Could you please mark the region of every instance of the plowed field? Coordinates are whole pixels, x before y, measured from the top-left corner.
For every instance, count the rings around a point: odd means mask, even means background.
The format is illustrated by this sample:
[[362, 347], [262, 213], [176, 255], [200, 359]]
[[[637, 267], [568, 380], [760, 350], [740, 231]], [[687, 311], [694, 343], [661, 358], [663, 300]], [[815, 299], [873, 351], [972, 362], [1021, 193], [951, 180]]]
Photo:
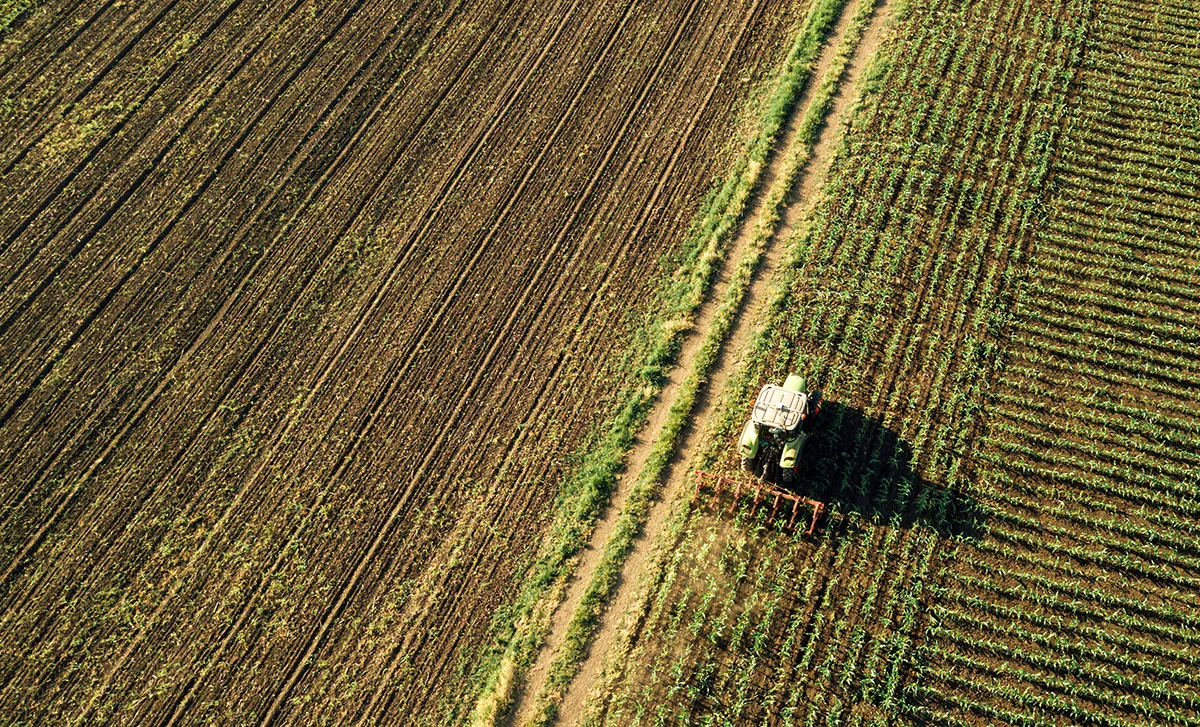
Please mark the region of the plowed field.
[[800, 11], [774, 0], [723, 3], [479, 2], [350, 3], [159, 0], [143, 3], [89, 1], [25, 7], [0, 36], [0, 724], [303, 724], [438, 723], [461, 720], [478, 688], [477, 669], [535, 552], [568, 461], [630, 380], [623, 351], [685, 249], [685, 231], [742, 132], [742, 120], [785, 53]]

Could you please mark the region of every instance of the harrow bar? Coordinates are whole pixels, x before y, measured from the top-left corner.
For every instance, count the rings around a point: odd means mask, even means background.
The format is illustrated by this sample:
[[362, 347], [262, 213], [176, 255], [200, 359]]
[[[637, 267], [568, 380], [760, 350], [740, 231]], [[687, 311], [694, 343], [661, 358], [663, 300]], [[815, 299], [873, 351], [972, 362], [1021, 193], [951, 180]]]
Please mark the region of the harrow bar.
[[782, 512], [789, 515], [787, 530], [794, 530], [802, 507], [812, 507], [812, 516], [805, 534], [811, 536], [826, 507], [824, 503], [808, 499], [757, 480], [748, 480], [740, 477], [730, 477], [697, 470], [695, 486], [692, 502], [699, 500], [707, 488], [712, 490], [710, 507], [714, 510], [720, 509], [720, 499], [723, 493], [732, 493], [729, 511], [733, 511], [740, 497], [753, 495], [753, 510], [769, 499], [771, 503], [770, 520]]

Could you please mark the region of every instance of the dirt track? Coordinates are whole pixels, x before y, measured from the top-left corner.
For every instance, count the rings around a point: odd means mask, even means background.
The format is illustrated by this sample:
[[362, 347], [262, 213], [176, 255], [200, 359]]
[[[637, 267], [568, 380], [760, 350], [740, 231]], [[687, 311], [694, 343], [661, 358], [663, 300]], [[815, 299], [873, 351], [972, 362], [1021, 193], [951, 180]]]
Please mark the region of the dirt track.
[[618, 355], [715, 172], [748, 92], [777, 60], [794, 19], [780, 3], [669, 4], [656, 19], [634, 6], [563, 2], [534, 9], [508, 3], [391, 6], [366, 0], [340, 7], [227, 3], [85, 3], [30, 11], [8, 32], [0, 59], [0, 95], [14, 100], [0, 144], [0, 569], [0, 712], [34, 723], [66, 716], [88, 723], [308, 722], [355, 723], [399, 716], [433, 723], [458, 714], [490, 622], [530, 560], [565, 461], [623, 381]]

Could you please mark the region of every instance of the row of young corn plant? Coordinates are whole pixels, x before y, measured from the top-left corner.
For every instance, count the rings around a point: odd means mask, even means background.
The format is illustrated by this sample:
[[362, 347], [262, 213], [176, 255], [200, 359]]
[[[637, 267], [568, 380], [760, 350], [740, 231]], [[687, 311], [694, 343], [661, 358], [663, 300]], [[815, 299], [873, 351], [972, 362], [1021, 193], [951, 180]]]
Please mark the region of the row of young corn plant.
[[[1193, 673], [1200, 664], [1200, 657], [1192, 648], [1174, 648], [1162, 645], [1157, 641], [1145, 641], [1111, 628], [1103, 621], [1089, 618], [1089, 614], [1069, 613], [1066, 609], [1035, 611], [1005, 602], [1004, 593], [988, 588], [987, 584], [969, 591], [938, 584], [929, 589], [940, 599], [931, 609], [939, 620], [953, 618], [956, 613], [963, 618], [998, 623], [1021, 634], [1048, 634], [1060, 641], [1047, 642], [1031, 636], [1029, 644], [1050, 643], [1061, 650], [1063, 641], [1074, 646], [1076, 652], [1091, 655], [1098, 663], [1113, 661], [1135, 674], [1147, 664], [1154, 664], [1171, 674], [1182, 672]], [[1162, 673], [1150, 668], [1149, 675]]]
[[[1071, 629], [1056, 629], [1017, 618], [1005, 618], [986, 609], [975, 609], [969, 612], [946, 603], [937, 603], [931, 609], [941, 627], [956, 627], [968, 645], [973, 644], [972, 631], [986, 639], [1022, 644], [1025, 650], [1020, 658], [1033, 659], [1047, 655], [1072, 659], [1063, 671], [1077, 676], [1090, 675], [1094, 681], [1114, 685], [1132, 692], [1153, 694], [1165, 701], [1192, 707], [1197, 703], [1196, 687], [1200, 685], [1194, 665], [1188, 665], [1195, 655], [1185, 651], [1173, 656], [1161, 652], [1152, 656], [1138, 655], [1124, 645], [1107, 640], [1084, 645]], [[1086, 656], [1086, 662], [1076, 658], [1076, 653]]]
[[[785, 628], [778, 618], [782, 606], [794, 598], [788, 588], [806, 567], [806, 548], [799, 536], [778, 532], [767, 524], [763, 513], [741, 508], [733, 518], [733, 529], [710, 527], [701, 548], [688, 558], [692, 563], [670, 580], [679, 591], [672, 594], [674, 605], [669, 612], [658, 608], [650, 620], [666, 618], [662, 629], [670, 638], [636, 650], [634, 657], [647, 674], [639, 689], [625, 694], [611, 705], [608, 717], [623, 723], [661, 723], [697, 713], [712, 713], [715, 706], [731, 715], [743, 714], [751, 705], [749, 694], [756, 669], [753, 665], [766, 658], [767, 635]], [[749, 537], [745, 531], [770, 544], [775, 555], [770, 567], [759, 567], [753, 560]], [[712, 695], [729, 692], [736, 696], [726, 704], [714, 705]]]
[[1200, 381], [1196, 320], [1200, 320], [1200, 249], [1193, 228], [1200, 214], [1200, 137], [1187, 114], [1196, 112], [1194, 85], [1200, 12], [1132, 1], [1099, 5], [1074, 107], [1053, 174], [1053, 196], [1035, 236], [1034, 255], [1013, 314], [1004, 370], [987, 404], [987, 432], [977, 452], [975, 490], [990, 512], [987, 534], [976, 544], [962, 546], [947, 570], [923, 655], [928, 660], [917, 715], [964, 713], [971, 723], [1029, 723], [1034, 718], [1097, 724], [1196, 724], [1200, 719], [1196, 653], [1200, 631], [1196, 595], [1200, 580], [1196, 493], [1200, 416], [1193, 397]]
[[[937, 431], [947, 421], [946, 410], [939, 407], [977, 400], [977, 393], [970, 390], [971, 379], [985, 371], [990, 354], [983, 341], [994, 324], [992, 317], [1007, 285], [1021, 261], [1018, 253], [1006, 257], [999, 244], [989, 259], [980, 260], [967, 245], [950, 261], [936, 260], [927, 268], [930, 279], [949, 278], [949, 289], [958, 292], [961, 305], [955, 310], [936, 308], [936, 295], [925, 295], [915, 319], [941, 325], [928, 333], [925, 339], [928, 351], [944, 353], [935, 370], [930, 388], [935, 394], [926, 402], [914, 441], [914, 458], [944, 465], [950, 482], [959, 483], [958, 455], [966, 443], [962, 439], [945, 436], [945, 430]], [[986, 208], [988, 186], [984, 183], [969, 202], [962, 193], [953, 208], [954, 221], [970, 214], [969, 232], [979, 231], [978, 240], [984, 249], [990, 233], [998, 229], [1022, 235], [1028, 226], [1027, 206], [1015, 204], [997, 214], [996, 208]], [[1008, 118], [1035, 119], [1040, 123], [1040, 130], [1051, 127], [1062, 106], [1051, 102], [1043, 105], [1039, 114], [1024, 108]], [[947, 183], [934, 206], [935, 219], [945, 215], [955, 190]], [[1070, 52], [1061, 52], [1054, 58], [1061, 66], [1043, 74], [1045, 79], [1056, 79], [1070, 59]], [[957, 340], [946, 340], [943, 331], [963, 329], [984, 334], [971, 341], [969, 335]], [[1011, 179], [1019, 165], [1015, 156], [1010, 156], [1000, 178]], [[955, 167], [972, 161], [961, 148], [955, 159]], [[888, 352], [894, 352], [905, 344], [903, 336], [892, 339]], [[868, 328], [878, 327], [883, 315], [871, 319], [861, 316]], [[916, 347], [906, 346], [907, 362], [917, 359]], [[1037, 73], [1022, 67], [1016, 75], [1037, 78]], [[957, 180], [962, 187], [971, 189], [974, 179]], [[961, 358], [975, 359], [976, 366], [962, 366]], [[915, 197], [929, 199], [931, 185]], [[946, 391], [948, 402], [939, 402], [936, 395]], [[902, 266], [893, 263], [888, 271], [893, 273]], [[853, 261], [859, 266], [870, 258], [859, 258]], [[1026, 173], [1025, 180], [1032, 181], [1036, 176]], [[1046, 155], [1045, 147], [1032, 153]], [[944, 226], [937, 230], [938, 235], [945, 234]], [[927, 442], [930, 447], [926, 452], [921, 449]], [[996, 150], [1004, 146], [998, 140]]]
[[[953, 658], [974, 653], [1001, 657], [1003, 661], [981, 667], [1007, 676], [1031, 669], [1060, 676], [1064, 690], [1103, 702], [1122, 703], [1142, 712], [1151, 713], [1165, 705], [1175, 708], [1191, 709], [1200, 704], [1195, 694], [1184, 693], [1179, 687], [1181, 675], [1185, 683], [1189, 679], [1181, 669], [1166, 670], [1151, 662], [1137, 662], [1149, 673], [1132, 675], [1103, 655], [1099, 655], [1096, 664], [1085, 667], [1076, 657], [1077, 645], [1058, 642], [1056, 648], [1043, 651], [1027, 648], [1026, 639], [1042, 646], [1048, 641], [1009, 625], [1002, 629], [995, 628], [995, 624], [983, 624], [974, 617], [956, 612], [942, 610], [943, 618], [934, 629], [938, 634], [961, 645]], [[1172, 710], [1164, 710], [1166, 716]]]
[[[1200, 572], [1197, 559], [1178, 556], [1169, 539], [1160, 541], [1152, 529], [1145, 527], [1128, 527], [1127, 538], [1115, 538], [1104, 530], [1124, 531], [1120, 521], [1101, 520], [1083, 511], [1067, 511], [1057, 505], [1043, 510], [1041, 519], [1025, 513], [1033, 505], [1029, 501], [1004, 491], [996, 491], [993, 502], [1014, 508], [995, 511], [995, 525], [990, 530], [996, 539], [1029, 546], [1033, 553], [1021, 553], [1020, 557], [1036, 559], [1044, 555], [1067, 557], [1073, 564], [1065, 567], [1074, 575], [1097, 565], [1111, 574], [1119, 573], [1129, 579], [1160, 579], [1182, 589], [1192, 604], [1200, 597], [1200, 578], [1188, 574]], [[992, 547], [992, 540], [979, 547]], [[1055, 521], [1066, 521], [1063, 526]]]
[[[1087, 2], [1049, 13], [1037, 3], [991, 3], [970, 9], [933, 1], [914, 4], [890, 51], [893, 56], [870, 80], [876, 91], [859, 111], [835, 166], [826, 199], [793, 244], [782, 291], [748, 363], [735, 382], [709, 450], [709, 462], [721, 462], [743, 414], [739, 406], [763, 383], [795, 369], [820, 383], [833, 402], [821, 432], [810, 446], [811, 467], [803, 486], [834, 505], [823, 546], [833, 557], [808, 561], [824, 571], [796, 579], [802, 599], [782, 618], [783, 630], [759, 629], [760, 641], [773, 638], [774, 664], [759, 677], [763, 724], [882, 724], [913, 711], [917, 692], [908, 688], [929, 597], [926, 589], [946, 537], [972, 530], [975, 514], [959, 493], [970, 475], [961, 461], [973, 442], [984, 383], [991, 376], [1014, 282], [1026, 260], [1025, 242], [1036, 212], [1058, 125], [1066, 109], [1064, 79], [1070, 75], [1082, 36], [1074, 17], [1086, 14]], [[695, 658], [692, 671], [721, 693], [698, 707], [667, 699], [656, 714], [681, 724], [731, 715], [724, 708], [753, 698], [752, 677], [744, 671], [713, 672], [722, 662]], [[668, 632], [650, 618], [639, 633], [641, 650], [666, 649]], [[739, 606], [781, 607], [751, 588], [737, 597]], [[712, 516], [694, 513], [677, 549], [691, 549], [697, 522]], [[647, 673], [633, 668], [625, 689], [636, 693]], [[735, 664], [763, 669], [751, 650]], [[1006, 43], [988, 43], [997, 27], [1006, 29]], [[734, 619], [722, 629], [751, 629]], [[765, 548], [754, 569], [768, 568]], [[662, 614], [679, 608], [655, 603]]]
[[[1029, 223], [1021, 197], [1009, 198], [1007, 207], [993, 203], [990, 197], [996, 183], [965, 178], [920, 186], [918, 177], [910, 176], [907, 193], [900, 193], [891, 207], [904, 209], [907, 199], [934, 200], [935, 240], [950, 232], [962, 235], [963, 247], [946, 249], [946, 255], [932, 257], [921, 277], [946, 285], [925, 295], [908, 290], [899, 316], [893, 308], [890, 318], [911, 317], [928, 325], [922, 346], [913, 345], [907, 332], [897, 332], [886, 346], [884, 362], [896, 371], [933, 368], [929, 391], [933, 392], [911, 420], [917, 429], [913, 439], [913, 459], [936, 471], [941, 468], [950, 483], [961, 484], [958, 457], [966, 442], [952, 435], [946, 423], [953, 422], [957, 406], [966, 407], [978, 399], [978, 392], [971, 389], [972, 380], [986, 373], [991, 352], [985, 345], [993, 323], [991, 317], [1021, 261], [1020, 251], [1005, 248], [1010, 242], [999, 231], [1021, 236]], [[1004, 124], [1020, 118], [1039, 131], [1052, 125], [1062, 107], [1052, 102], [1023, 108], [1007, 105]], [[999, 179], [1022, 178], [1031, 182], [1029, 158], [1012, 155], [999, 170]], [[863, 306], [856, 311], [862, 330], [878, 330], [890, 317]], [[1008, 63], [1013, 78], [1038, 77], [1033, 68], [1044, 61]], [[960, 147], [953, 154], [955, 168], [977, 164], [976, 151]], [[964, 127], [972, 130], [981, 115], [995, 120], [996, 108], [981, 111], [976, 98], [976, 106], [968, 115]], [[990, 62], [974, 63], [968, 60], [961, 67], [949, 60], [951, 72], [973, 73], [992, 66]], [[899, 246], [886, 269], [890, 275], [904, 269], [903, 249]], [[858, 373], [867, 367], [872, 346], [863, 344]], [[861, 255], [844, 267], [847, 273], [873, 260]], [[952, 309], [937, 305], [948, 291], [960, 305]], [[1065, 67], [1071, 54], [1059, 48], [1054, 60]], [[885, 224], [888, 211], [877, 207], [876, 225]], [[912, 500], [922, 504], [921, 494], [945, 494], [927, 487]], [[912, 235], [930, 220], [922, 219], [905, 232]], [[918, 362], [927, 360], [929, 353], [939, 356], [933, 367]], [[893, 685], [904, 669], [898, 667], [889, 673]], [[965, 231], [954, 230], [955, 222], [968, 218]], [[1057, 78], [1060, 67], [1043, 73], [1045, 79]], [[896, 372], [884, 384], [894, 386], [902, 376]], [[971, 54], [960, 50], [948, 58], [967, 59]], [[884, 704], [896, 708], [893, 688]], [[896, 500], [902, 502], [913, 493], [899, 492]], [[992, 151], [1003, 148], [1003, 141], [997, 141]], [[899, 366], [890, 363], [898, 356], [902, 359]], [[1045, 155], [1046, 148], [1029, 153]], [[836, 329], [833, 335], [850, 335]], [[918, 504], [917, 512], [929, 512]], [[942, 527], [944, 520], [931, 520]]]

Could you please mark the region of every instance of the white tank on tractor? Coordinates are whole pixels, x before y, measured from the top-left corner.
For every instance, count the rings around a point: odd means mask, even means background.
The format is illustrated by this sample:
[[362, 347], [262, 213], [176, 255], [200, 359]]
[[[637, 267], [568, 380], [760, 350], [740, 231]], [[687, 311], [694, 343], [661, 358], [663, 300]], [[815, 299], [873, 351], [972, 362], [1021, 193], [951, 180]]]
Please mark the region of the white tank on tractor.
[[761, 390], [753, 406], [750, 419], [744, 428], [738, 445], [743, 469], [758, 476], [764, 481], [790, 486], [795, 483], [796, 475], [804, 445], [816, 425], [821, 405], [821, 391], [809, 391], [805, 377], [791, 373], [782, 386], [767, 384]]

